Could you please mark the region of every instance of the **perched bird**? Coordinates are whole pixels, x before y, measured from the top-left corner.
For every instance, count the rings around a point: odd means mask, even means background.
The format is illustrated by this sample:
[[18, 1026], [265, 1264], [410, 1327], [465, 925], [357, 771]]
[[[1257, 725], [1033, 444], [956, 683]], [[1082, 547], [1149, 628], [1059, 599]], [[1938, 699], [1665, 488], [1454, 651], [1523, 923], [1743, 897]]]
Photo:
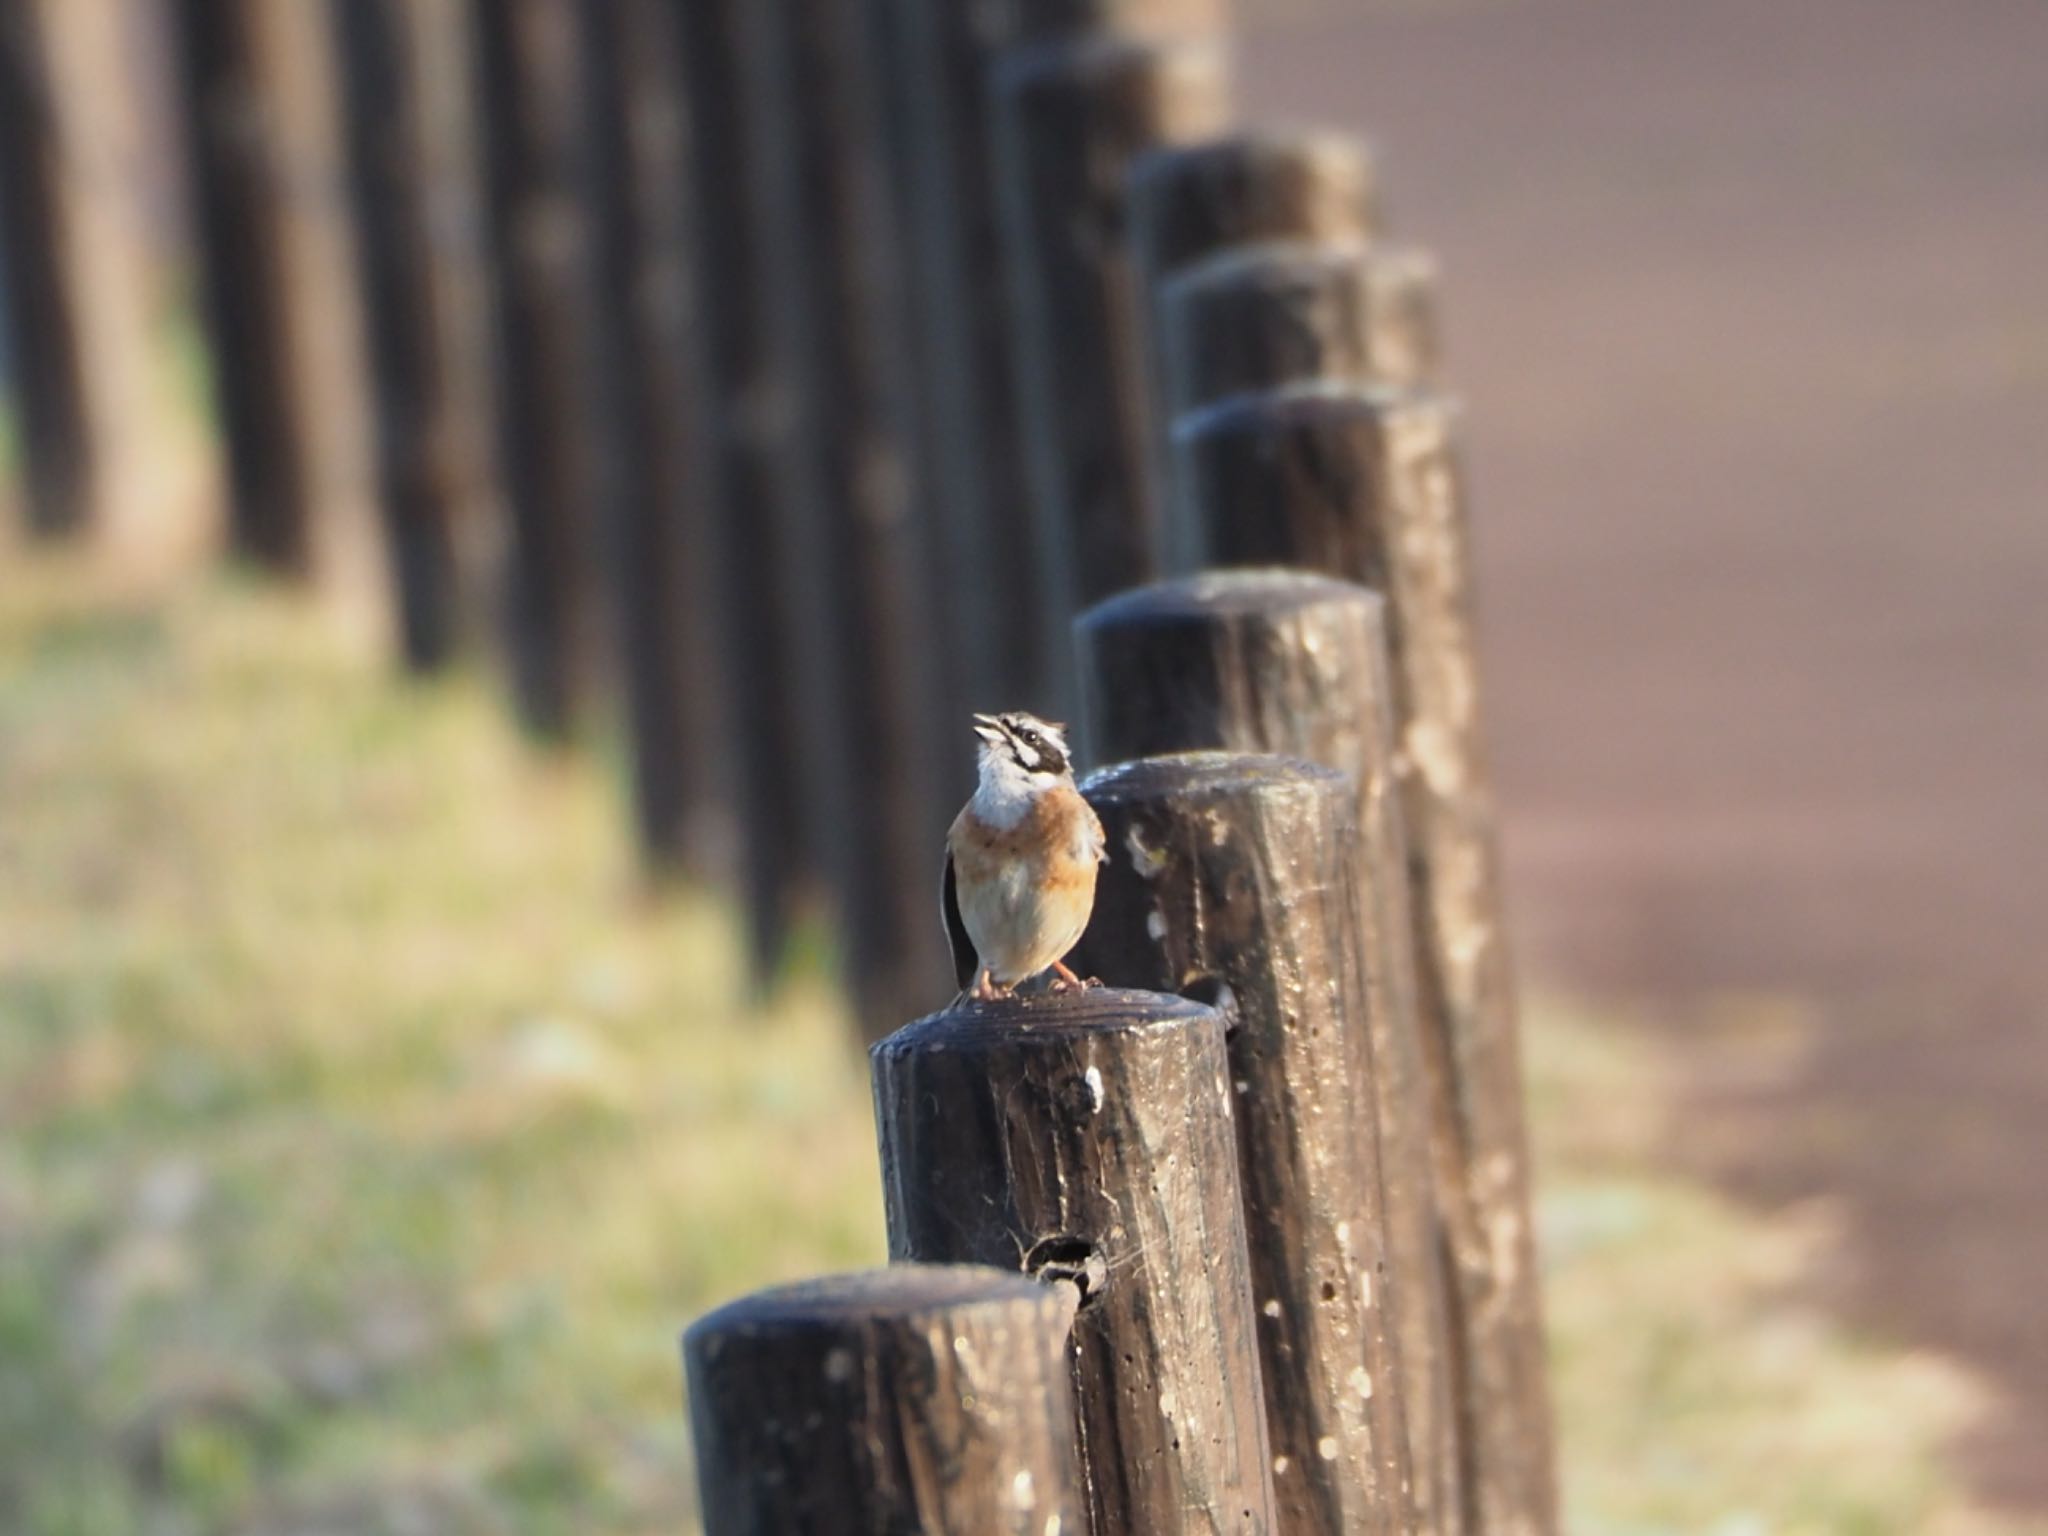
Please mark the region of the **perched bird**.
[[978, 787], [949, 830], [942, 893], [943, 917], [962, 993], [983, 1000], [1010, 994], [1021, 983], [1051, 968], [1059, 990], [1085, 985], [1062, 961], [1083, 934], [1093, 907], [1098, 865], [1106, 858], [1104, 834], [1099, 818], [1076, 789], [1062, 728], [1022, 712], [974, 716], [973, 727], [980, 740]]

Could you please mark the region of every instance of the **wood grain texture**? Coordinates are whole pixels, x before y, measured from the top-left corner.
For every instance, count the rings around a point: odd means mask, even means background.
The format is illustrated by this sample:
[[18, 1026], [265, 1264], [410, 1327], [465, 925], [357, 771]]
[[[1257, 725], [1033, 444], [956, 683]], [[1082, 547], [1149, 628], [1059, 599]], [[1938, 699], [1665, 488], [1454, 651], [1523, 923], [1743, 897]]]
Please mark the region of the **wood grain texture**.
[[1391, 1296], [1396, 1287], [1384, 1206], [1373, 1052], [1362, 961], [1356, 788], [1347, 775], [1292, 759], [1224, 753], [1188, 753], [1129, 762], [1091, 774], [1083, 789], [1104, 820], [1113, 849], [1076, 962], [1115, 983], [1204, 993], [1226, 999], [1237, 1147], [1252, 1265], [1279, 1530], [1293, 1536], [1412, 1532], [1416, 1528]]
[[1363, 1016], [1370, 1032], [1392, 1280], [1386, 1300], [1400, 1345], [1399, 1402], [1405, 1416], [1419, 1529], [1440, 1534], [1461, 1530], [1458, 1427], [1451, 1387], [1449, 1308], [1434, 1187], [1429, 1096], [1422, 1066], [1406, 832], [1395, 782], [1392, 682], [1385, 644], [1382, 599], [1361, 586], [1296, 570], [1228, 570], [1158, 584], [1111, 599], [1077, 620], [1087, 742], [1094, 761], [1109, 763], [1203, 749], [1281, 754], [1341, 770], [1357, 789], [1361, 952], [1364, 958]]
[[1073, 1279], [1083, 1290], [1072, 1363], [1091, 1530], [1098, 1535], [1273, 1532], [1268, 1448], [1232, 1124], [1231, 1092], [1222, 1021], [1213, 1010], [1179, 997], [1100, 989], [959, 1006], [905, 1027], [870, 1052], [891, 1254], [897, 1260], [976, 1262]]
[[1504, 930], [1495, 813], [1481, 742], [1466, 513], [1454, 402], [1441, 394], [1317, 383], [1234, 398], [1184, 420], [1175, 438], [1178, 461], [1207, 558], [1221, 565], [1292, 564], [1362, 582], [1385, 592], [1398, 733], [1397, 777], [1411, 840], [1410, 872], [1425, 1067], [1431, 1083], [1439, 1197], [1455, 1282], [1456, 1377], [1468, 1472], [1464, 1481], [1468, 1529], [1536, 1536], [1557, 1529], [1556, 1487], [1513, 979]]
[[693, 1325], [683, 1343], [705, 1536], [1036, 1536], [1083, 1529], [1067, 1355], [1077, 1292], [985, 1267], [904, 1265], [770, 1289], [735, 1301]]

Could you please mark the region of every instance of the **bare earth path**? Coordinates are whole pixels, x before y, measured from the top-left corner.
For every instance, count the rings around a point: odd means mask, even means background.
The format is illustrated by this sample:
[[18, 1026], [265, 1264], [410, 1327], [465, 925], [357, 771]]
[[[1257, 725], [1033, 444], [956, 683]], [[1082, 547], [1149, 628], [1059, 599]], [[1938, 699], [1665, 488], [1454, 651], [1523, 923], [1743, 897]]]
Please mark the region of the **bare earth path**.
[[[1847, 1242], [1832, 1297], [1874, 1330], [1957, 1353], [2012, 1394], [2011, 1418], [1964, 1449], [1987, 1494], [2048, 1509], [2048, 1193], [2048, 495], [2048, 7], [2031, 0], [1528, 0], [1373, 8], [1341, 0], [1272, 0], [1248, 27], [1248, 92], [1268, 116], [1355, 122], [1382, 141], [1401, 227], [1446, 260], [1453, 373], [1471, 403], [1492, 714], [1526, 968], [1577, 988], [1658, 999], [1699, 1086], [1675, 1155], [1767, 1205], [1821, 1197], [1838, 1204]], [[1728, 995], [1802, 995], [1819, 1022], [1792, 1045]]]

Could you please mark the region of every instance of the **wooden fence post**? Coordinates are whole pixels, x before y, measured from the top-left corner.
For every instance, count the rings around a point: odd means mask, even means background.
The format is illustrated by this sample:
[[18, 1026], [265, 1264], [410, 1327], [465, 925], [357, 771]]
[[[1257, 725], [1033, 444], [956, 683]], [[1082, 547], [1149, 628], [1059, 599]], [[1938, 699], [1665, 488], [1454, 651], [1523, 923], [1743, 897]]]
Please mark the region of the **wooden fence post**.
[[297, 427], [286, 308], [284, 235], [266, 161], [269, 118], [258, 80], [258, 21], [250, 0], [176, 0], [173, 26], [184, 90], [183, 111], [215, 391], [225, 436], [232, 544], [238, 554], [275, 569], [304, 573], [311, 561], [308, 467]]
[[752, 75], [745, 18], [753, 0], [668, 0], [680, 50], [693, 209], [690, 257], [700, 306], [695, 384], [710, 506], [719, 645], [732, 750], [747, 926], [754, 977], [765, 981], [779, 958], [792, 916], [817, 870], [815, 811], [805, 803], [796, 667], [784, 606], [790, 456], [794, 450], [794, 385], [772, 343], [772, 307], [781, 300], [767, 285], [756, 204], [766, 168], [750, 121], [742, 86]]
[[462, 627], [455, 530], [457, 493], [449, 371], [442, 358], [447, 329], [440, 311], [429, 223], [423, 116], [411, 7], [398, 0], [332, 0], [329, 14], [341, 63], [356, 255], [363, 291], [362, 315], [373, 388], [377, 459], [387, 552], [396, 586], [396, 610], [403, 658], [416, 672], [437, 669], [451, 658]]
[[993, 104], [999, 180], [1004, 209], [1029, 472], [1043, 573], [1042, 673], [1057, 710], [1072, 698], [1068, 622], [1082, 606], [1149, 577], [1156, 568], [1157, 521], [1151, 505], [1151, 446], [1139, 288], [1126, 230], [1124, 178], [1133, 159], [1150, 148], [1195, 138], [1220, 126], [1229, 102], [1225, 50], [1216, 36], [1161, 40], [1090, 34], [1012, 48], [997, 61]]
[[1234, 398], [1183, 420], [1176, 429], [1177, 472], [1208, 559], [1223, 565], [1293, 564], [1362, 582], [1386, 592], [1399, 746], [1396, 766], [1412, 842], [1411, 875], [1426, 1066], [1432, 1079], [1441, 1203], [1458, 1297], [1458, 1393], [1466, 1435], [1468, 1528], [1492, 1534], [1542, 1536], [1556, 1529], [1556, 1494], [1514, 991], [1504, 931], [1493, 804], [1481, 747], [1465, 507], [1455, 430], [1457, 407], [1442, 395], [1321, 383]]
[[[774, 341], [796, 387], [787, 591], [805, 733], [801, 749], [827, 878], [834, 894], [858, 1020], [870, 1042], [947, 990], [949, 978], [930, 895], [945, 824], [930, 783], [940, 739], [930, 668], [918, 654], [913, 551], [914, 468], [889, 354], [902, 338], [874, 224], [887, 216], [880, 187], [881, 122], [862, 63], [851, 0], [753, 0], [750, 95], [763, 156], [764, 269], [775, 290]], [[965, 718], [953, 722], [958, 742], [966, 741]]]
[[707, 876], [716, 864], [710, 852], [718, 801], [715, 649], [708, 612], [712, 595], [705, 538], [708, 515], [690, 457], [701, 446], [689, 439], [693, 404], [687, 387], [692, 318], [683, 253], [685, 184], [675, 41], [657, 0], [588, 0], [583, 11], [584, 91], [589, 115], [595, 338], [600, 356], [598, 414], [608, 422], [602, 496], [631, 748], [635, 819], [644, 856], [655, 870]]
[[870, 1052], [891, 1254], [898, 1260], [980, 1262], [1073, 1281], [1082, 1289], [1073, 1361], [1084, 1475], [1095, 1536], [1264, 1533], [1274, 1529], [1256, 1336], [1232, 1129], [1232, 1097], [1222, 1021], [1213, 1010], [1181, 998], [1110, 990], [960, 1005], [901, 1029]]
[[1190, 540], [1172, 490], [1168, 372], [1161, 302], [1169, 281], [1181, 271], [1227, 250], [1281, 240], [1362, 242], [1378, 237], [1383, 221], [1377, 167], [1368, 144], [1353, 136], [1335, 132], [1267, 129], [1243, 131], [1200, 143], [1156, 149], [1133, 162], [1127, 190], [1132, 248], [1140, 287], [1140, 315], [1152, 430], [1148, 469], [1160, 507], [1162, 564], [1171, 571], [1191, 569]]
[[1429, 1102], [1421, 1058], [1406, 834], [1394, 781], [1393, 699], [1380, 597], [1360, 586], [1300, 571], [1214, 571], [1121, 594], [1077, 620], [1086, 741], [1095, 762], [1117, 762], [1203, 749], [1282, 754], [1343, 771], [1358, 788], [1364, 1017], [1371, 1037], [1392, 1282], [1386, 1302], [1400, 1343], [1399, 1402], [1407, 1425], [1418, 1527], [1437, 1536], [1461, 1530], [1458, 1427], [1451, 1393], [1450, 1324], [1435, 1198]]
[[1393, 1273], [1383, 1202], [1375, 1069], [1360, 943], [1357, 793], [1350, 777], [1288, 758], [1193, 752], [1126, 763], [1089, 776], [1083, 791], [1102, 818], [1113, 855], [1101, 874], [1094, 915], [1072, 964], [1120, 984], [1227, 996], [1227, 1043], [1235, 1097], [1235, 1124], [1280, 1531], [1292, 1536], [1405, 1535], [1415, 1529], [1392, 1294], [1403, 1277]]
[[1165, 282], [1157, 305], [1164, 370], [1164, 414], [1172, 420], [1232, 395], [1319, 379], [1365, 384], [1423, 386], [1434, 380], [1439, 364], [1436, 260], [1419, 248], [1346, 243], [1277, 242], [1225, 250], [1182, 270]]
[[1082, 1529], [1067, 1354], [1077, 1292], [984, 1267], [902, 1265], [770, 1289], [731, 1303], [691, 1326], [683, 1344], [705, 1536], [853, 1536], [912, 1531], [940, 1536], [1078, 1536]]
[[90, 521], [95, 474], [78, 309], [81, 300], [70, 250], [71, 231], [62, 193], [62, 146], [52, 64], [39, 13], [41, 0], [5, 0], [0, 5], [0, 250], [4, 250], [0, 291], [25, 474], [25, 513], [30, 530], [48, 536], [80, 531]]
[[516, 695], [527, 727], [543, 737], [562, 738], [574, 731], [600, 677], [599, 531], [594, 506], [598, 466], [588, 394], [593, 378], [587, 272], [589, 225], [581, 193], [587, 152], [581, 115], [579, 16], [569, 0], [471, 0], [498, 336], [501, 486], [510, 515], [507, 604]]

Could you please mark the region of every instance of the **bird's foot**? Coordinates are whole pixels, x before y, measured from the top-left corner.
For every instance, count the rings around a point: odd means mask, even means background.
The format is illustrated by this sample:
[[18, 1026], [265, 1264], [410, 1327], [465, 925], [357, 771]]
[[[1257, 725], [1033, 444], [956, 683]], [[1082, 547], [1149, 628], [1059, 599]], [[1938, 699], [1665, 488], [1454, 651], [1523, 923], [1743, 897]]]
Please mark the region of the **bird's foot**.
[[995, 1001], [1001, 997], [1009, 995], [1010, 989], [998, 987], [987, 968], [983, 968], [978, 973], [974, 984], [969, 994], [975, 1001], [986, 1002]]
[[1103, 985], [1099, 978], [1081, 978], [1063, 962], [1055, 962], [1053, 967], [1054, 979], [1049, 983], [1048, 991], [1062, 993], [1099, 988]]

